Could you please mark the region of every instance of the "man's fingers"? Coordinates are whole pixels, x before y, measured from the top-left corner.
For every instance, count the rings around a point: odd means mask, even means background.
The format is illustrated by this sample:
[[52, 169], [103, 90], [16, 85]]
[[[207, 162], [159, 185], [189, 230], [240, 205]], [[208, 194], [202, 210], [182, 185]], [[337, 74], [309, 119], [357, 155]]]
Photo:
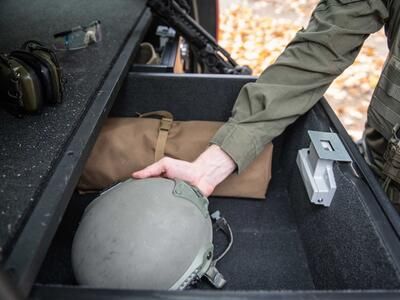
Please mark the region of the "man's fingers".
[[131, 176], [138, 179], [143, 179], [151, 177], [163, 177], [173, 179], [180, 179], [188, 182], [194, 184], [196, 181], [196, 170], [193, 169], [192, 163], [184, 161], [173, 159], [168, 157], [164, 157], [159, 161], [147, 167], [142, 170], [134, 172]]
[[214, 188], [207, 180], [201, 180], [201, 177], [196, 169], [192, 163], [185, 161], [178, 160], [166, 157], [139, 171], [133, 172], [132, 177], [139, 179], [143, 179], [151, 177], [163, 177], [173, 179], [177, 178], [188, 182], [193, 185], [197, 186], [202, 192], [205, 196], [209, 196], [212, 192]]
[[143, 178], [154, 177], [159, 176], [165, 172], [164, 164], [160, 161], [149, 166], [144, 169], [133, 173], [132, 176], [136, 178], [143, 179]]

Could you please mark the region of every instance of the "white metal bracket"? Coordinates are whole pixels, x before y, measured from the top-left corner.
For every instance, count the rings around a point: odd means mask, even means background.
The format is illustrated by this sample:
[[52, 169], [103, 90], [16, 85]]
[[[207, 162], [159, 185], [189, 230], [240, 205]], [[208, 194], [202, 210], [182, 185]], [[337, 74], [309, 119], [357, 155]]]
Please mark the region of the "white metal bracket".
[[171, 27], [170, 27], [159, 25], [156, 30], [156, 35], [160, 37], [160, 48], [163, 49], [168, 41], [169, 38], [174, 38], [176, 34], [176, 31]]
[[333, 161], [351, 162], [352, 161], [344, 146], [336, 133], [312, 131], [308, 131], [311, 141], [310, 146], [311, 147], [299, 150], [296, 161], [309, 197], [312, 203], [329, 207], [330, 205], [336, 190], [336, 184], [333, 169]]

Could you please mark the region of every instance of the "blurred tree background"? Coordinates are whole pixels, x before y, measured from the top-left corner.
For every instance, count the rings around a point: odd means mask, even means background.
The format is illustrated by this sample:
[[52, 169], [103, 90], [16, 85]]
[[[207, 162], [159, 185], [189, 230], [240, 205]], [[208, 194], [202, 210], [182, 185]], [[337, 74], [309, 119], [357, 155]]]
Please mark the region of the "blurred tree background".
[[[220, 0], [219, 41], [221, 45], [229, 51], [239, 64], [249, 65], [253, 70], [255, 75], [259, 75], [269, 65], [273, 63], [299, 29], [306, 26], [313, 10], [319, 0]], [[377, 83], [387, 52], [386, 40], [382, 30], [368, 38], [354, 64], [343, 73], [331, 86], [325, 96], [354, 140], [361, 138], [366, 118], [367, 108], [374, 88]]]

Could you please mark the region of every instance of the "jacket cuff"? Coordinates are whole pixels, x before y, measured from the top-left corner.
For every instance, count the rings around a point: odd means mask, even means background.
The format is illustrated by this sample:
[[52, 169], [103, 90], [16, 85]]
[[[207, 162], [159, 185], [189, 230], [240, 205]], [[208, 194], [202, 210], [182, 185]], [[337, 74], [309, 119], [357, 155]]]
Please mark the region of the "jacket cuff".
[[217, 132], [209, 143], [217, 145], [225, 152], [230, 156], [237, 166], [237, 171], [239, 174], [256, 158], [258, 153], [255, 141], [253, 136], [242, 126], [232, 123], [227, 122], [223, 125]]

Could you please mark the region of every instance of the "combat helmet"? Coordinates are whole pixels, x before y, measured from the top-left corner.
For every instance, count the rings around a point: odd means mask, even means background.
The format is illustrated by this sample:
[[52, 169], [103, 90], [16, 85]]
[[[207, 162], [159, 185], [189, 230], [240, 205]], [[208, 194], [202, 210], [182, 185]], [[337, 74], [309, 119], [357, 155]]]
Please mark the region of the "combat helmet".
[[208, 200], [195, 188], [183, 181], [160, 178], [152, 178], [140, 180], [128, 180], [113, 187], [100, 195], [86, 209], [73, 241], [72, 252], [72, 261], [74, 273], [79, 284], [104, 288], [149, 289], [160, 290], [164, 289], [179, 290], [185, 289], [204, 276], [216, 287], [220, 288], [225, 284], [225, 280], [215, 267], [216, 263], [229, 249], [232, 243], [232, 233], [226, 221], [217, 215], [215, 225], [230, 235], [230, 244], [220, 257], [213, 260], [213, 227], [208, 208]]

